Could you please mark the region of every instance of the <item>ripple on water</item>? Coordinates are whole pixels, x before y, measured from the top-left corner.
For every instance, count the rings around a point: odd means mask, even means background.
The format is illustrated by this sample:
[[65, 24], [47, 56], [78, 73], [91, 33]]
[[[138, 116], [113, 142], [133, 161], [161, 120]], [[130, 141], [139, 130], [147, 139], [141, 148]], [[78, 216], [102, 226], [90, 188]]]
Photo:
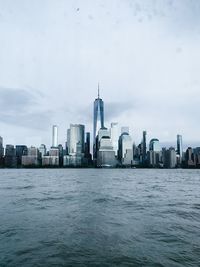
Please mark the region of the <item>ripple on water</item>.
[[10, 267], [15, 266], [85, 266], [89, 267], [102, 266], [115, 266], [154, 267], [158, 266], [173, 267], [199, 267], [200, 243], [200, 206], [199, 201], [200, 171], [174, 170], [89, 170], [85, 169], [81, 170], [59, 169], [61, 170], [7, 170], [0, 173], [0, 238], [0, 266]]

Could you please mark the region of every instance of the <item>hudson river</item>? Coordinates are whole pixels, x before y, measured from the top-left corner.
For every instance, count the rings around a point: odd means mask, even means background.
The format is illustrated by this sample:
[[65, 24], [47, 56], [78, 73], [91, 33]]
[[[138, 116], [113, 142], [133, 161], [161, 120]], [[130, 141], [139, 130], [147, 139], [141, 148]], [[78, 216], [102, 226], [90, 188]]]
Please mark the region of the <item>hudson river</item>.
[[166, 266], [170, 267], [195, 266], [200, 266], [200, 170], [180, 170], [104, 169], [23, 169], [16, 170], [0, 169], [0, 267], [21, 266], [97, 266], [101, 267], [108, 266], [145, 266], [149, 267]]

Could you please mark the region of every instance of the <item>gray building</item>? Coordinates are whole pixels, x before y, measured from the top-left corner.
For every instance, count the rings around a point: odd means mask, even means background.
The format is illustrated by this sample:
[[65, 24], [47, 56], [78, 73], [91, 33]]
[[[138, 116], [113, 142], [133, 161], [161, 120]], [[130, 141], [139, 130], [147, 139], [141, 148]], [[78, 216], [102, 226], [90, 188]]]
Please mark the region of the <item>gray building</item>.
[[6, 144], [5, 155], [4, 161], [5, 167], [12, 168], [13, 168], [17, 166], [16, 151], [13, 145], [8, 144], [7, 146]]
[[164, 167], [167, 168], [175, 168], [177, 166], [176, 153], [175, 148], [171, 147], [168, 149], [163, 150], [164, 155], [163, 157], [164, 161], [163, 164], [164, 162]]
[[84, 160], [85, 148], [85, 126], [80, 124], [70, 124], [70, 129], [68, 129], [67, 134], [67, 145], [68, 155], [65, 155], [63, 159], [63, 165], [66, 166], [72, 165], [75, 166], [80, 166]]
[[161, 158], [160, 144], [158, 139], [154, 138], [150, 140], [149, 147], [149, 151], [147, 153], [147, 160], [149, 167], [158, 167], [160, 166]]
[[119, 138], [119, 143], [118, 158], [121, 164], [125, 166], [129, 166], [133, 165], [133, 141], [131, 137], [128, 133], [124, 132]]

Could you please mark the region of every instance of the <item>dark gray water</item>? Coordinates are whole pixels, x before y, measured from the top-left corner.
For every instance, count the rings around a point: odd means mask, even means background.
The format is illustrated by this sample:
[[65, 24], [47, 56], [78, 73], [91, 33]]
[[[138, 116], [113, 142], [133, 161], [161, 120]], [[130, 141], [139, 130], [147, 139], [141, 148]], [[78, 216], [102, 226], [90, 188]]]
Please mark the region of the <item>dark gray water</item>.
[[63, 169], [23, 170], [0, 170], [0, 267], [19, 266], [129, 266], [178, 266], [200, 266], [200, 170], [157, 170], [117, 169], [113, 170], [105, 169]]

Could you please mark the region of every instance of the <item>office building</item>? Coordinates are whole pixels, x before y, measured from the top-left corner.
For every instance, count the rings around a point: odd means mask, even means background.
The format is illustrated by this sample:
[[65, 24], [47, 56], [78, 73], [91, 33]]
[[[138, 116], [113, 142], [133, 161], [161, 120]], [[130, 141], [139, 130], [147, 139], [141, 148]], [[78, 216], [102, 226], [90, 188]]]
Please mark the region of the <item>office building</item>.
[[25, 166], [38, 166], [39, 164], [39, 150], [35, 147], [31, 146], [33, 147], [29, 147], [28, 150], [28, 155], [26, 155], [22, 156], [22, 165]]
[[181, 135], [177, 135], [177, 151], [178, 161], [177, 163], [179, 167], [181, 167], [183, 159], [183, 150], [182, 137]]
[[149, 145], [149, 151], [147, 153], [147, 160], [149, 167], [158, 167], [160, 166], [161, 158], [160, 144], [158, 139], [154, 138], [155, 139], [151, 139]]
[[115, 156], [117, 157], [118, 153], [118, 146], [119, 134], [119, 130], [118, 123], [114, 122], [112, 124], [111, 122], [110, 134], [113, 147], [113, 148], [115, 152]]
[[63, 162], [64, 166], [70, 166], [68, 165], [76, 166], [80, 166], [84, 160], [85, 148], [85, 126], [80, 124], [70, 124], [70, 128], [67, 132], [68, 153], [68, 155], [65, 155], [63, 159]]
[[17, 166], [21, 166], [22, 162], [22, 156], [24, 156], [28, 154], [28, 150], [27, 146], [23, 145], [16, 145], [16, 152]]
[[100, 98], [99, 91], [99, 85], [98, 87], [98, 98], [96, 98], [94, 102], [93, 119], [93, 157], [96, 158], [96, 137], [98, 132], [100, 128], [104, 128], [104, 103], [102, 99]]
[[129, 134], [129, 127], [127, 126], [122, 126], [121, 129], [121, 135], [125, 133]]
[[119, 138], [119, 143], [118, 158], [122, 165], [126, 166], [130, 166], [133, 165], [133, 142], [131, 137], [128, 133], [124, 132]]
[[17, 166], [16, 151], [13, 145], [7, 144], [9, 145], [6, 145], [5, 153], [5, 157], [4, 161], [5, 167], [12, 168], [13, 168]]
[[143, 166], [146, 166], [147, 156], [147, 151], [146, 138], [147, 132], [145, 131], [143, 131], [142, 146], [142, 162]]
[[58, 145], [58, 127], [55, 125], [53, 125], [52, 130], [52, 147], [57, 147]]
[[45, 144], [41, 144], [39, 148], [40, 157], [42, 157], [46, 156], [47, 152], [47, 150]]
[[110, 135], [110, 131], [104, 127], [105, 128], [100, 129], [98, 133], [98, 141], [97, 160], [97, 167], [112, 167], [116, 166], [116, 163], [115, 152], [113, 148], [112, 141]]
[[170, 147], [169, 149], [163, 149], [164, 157], [163, 156], [164, 161], [163, 164], [164, 162], [164, 167], [167, 168], [175, 168], [177, 164], [176, 156], [176, 152], [174, 147]]
[[185, 157], [185, 161], [186, 167], [191, 168], [197, 167], [196, 166], [196, 159], [193, 149], [190, 147], [188, 147], [186, 151]]
[[4, 156], [4, 152], [3, 143], [3, 139], [0, 135], [0, 158]]

